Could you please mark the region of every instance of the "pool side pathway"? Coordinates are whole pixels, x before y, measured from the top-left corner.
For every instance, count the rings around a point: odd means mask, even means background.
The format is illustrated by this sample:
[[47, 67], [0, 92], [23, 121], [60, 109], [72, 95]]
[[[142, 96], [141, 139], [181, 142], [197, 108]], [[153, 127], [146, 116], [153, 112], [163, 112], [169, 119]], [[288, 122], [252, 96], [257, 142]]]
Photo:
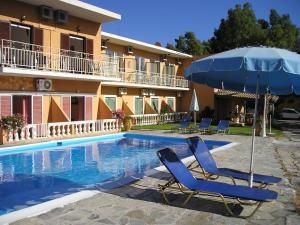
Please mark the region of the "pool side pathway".
[[[278, 185], [269, 188], [276, 191], [280, 194], [278, 201], [264, 204], [252, 218], [245, 220], [224, 216], [225, 212], [223, 204], [212, 198], [208, 198], [201, 196], [194, 197], [184, 208], [180, 204], [183, 199], [181, 194], [176, 194], [170, 195], [171, 199], [175, 200], [172, 206], [164, 204], [161, 195], [157, 189], [157, 185], [164, 182], [171, 176], [167, 173], [159, 172], [134, 183], [110, 191], [105, 193], [100, 193], [92, 197], [68, 205], [38, 216], [21, 220], [13, 223], [17, 225], [74, 224], [125, 224], [165, 224], [169, 225], [174, 224], [199, 224], [203, 225], [210, 224], [247, 224], [252, 225], [257, 224], [292, 225], [300, 224], [300, 144], [285, 138], [278, 140], [271, 138], [264, 138], [257, 137], [257, 151], [255, 157], [255, 172], [283, 177], [283, 181]], [[250, 150], [251, 138], [246, 136], [228, 135], [211, 135], [207, 136], [203, 136], [204, 139], [223, 140], [242, 143], [227, 150], [213, 153], [219, 167], [229, 167], [242, 170], [247, 171], [249, 167]], [[167, 131], [135, 131], [142, 134], [181, 136]], [[243, 210], [242, 214], [247, 213], [247, 208]], [[182, 135], [186, 137], [190, 135]]]

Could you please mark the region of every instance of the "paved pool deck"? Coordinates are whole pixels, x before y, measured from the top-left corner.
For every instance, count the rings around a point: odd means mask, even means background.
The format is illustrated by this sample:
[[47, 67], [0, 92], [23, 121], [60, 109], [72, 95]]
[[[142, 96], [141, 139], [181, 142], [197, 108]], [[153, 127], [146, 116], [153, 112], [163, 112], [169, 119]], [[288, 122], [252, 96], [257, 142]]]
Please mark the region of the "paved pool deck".
[[[86, 224], [90, 225], [97, 224], [126, 224], [131, 225], [154, 224], [164, 224], [168, 225], [175, 224], [193, 225], [220, 224], [243, 224], [293, 225], [300, 224], [300, 142], [293, 141], [288, 138], [284, 137], [278, 140], [271, 138], [264, 138], [258, 137], [256, 142], [255, 167], [255, 172], [282, 177], [283, 181], [279, 184], [269, 188], [279, 193], [279, 197], [278, 201], [264, 204], [252, 218], [248, 219], [240, 219], [226, 216], [223, 204], [215, 199], [201, 196], [196, 196], [184, 207], [180, 204], [185, 197], [181, 194], [172, 194], [170, 196], [174, 201], [172, 206], [164, 204], [162, 197], [156, 186], [165, 182], [170, 176], [168, 173], [160, 172], [142, 179], [134, 183], [107, 192], [103, 192], [91, 197], [53, 210], [44, 214], [34, 217], [23, 219], [13, 223], [17, 225], [74, 224]], [[229, 167], [246, 171], [249, 169], [250, 148], [251, 144], [251, 137], [247, 136], [227, 135], [203, 135], [203, 139], [222, 140], [241, 143], [229, 149], [214, 153], [215, 158], [219, 167]], [[135, 131], [139, 133], [158, 135], [183, 136], [166, 131]], [[249, 208], [244, 208], [241, 213], [243, 214], [248, 212]], [[182, 135], [186, 137], [191, 135]]]

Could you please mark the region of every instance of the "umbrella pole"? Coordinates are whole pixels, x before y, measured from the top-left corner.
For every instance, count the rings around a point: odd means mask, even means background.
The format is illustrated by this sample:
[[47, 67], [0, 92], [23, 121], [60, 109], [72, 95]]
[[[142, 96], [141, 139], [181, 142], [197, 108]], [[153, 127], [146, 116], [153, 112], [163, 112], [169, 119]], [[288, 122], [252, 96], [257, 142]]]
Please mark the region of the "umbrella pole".
[[264, 97], [264, 102], [263, 117], [263, 132], [262, 136], [264, 137], [268, 136], [266, 134], [266, 124], [267, 114], [266, 116], [267, 112], [267, 94], [265, 94]]
[[196, 111], [194, 111], [194, 123], [196, 126]]
[[250, 169], [249, 186], [251, 187], [253, 186], [253, 182], [254, 162], [254, 158], [255, 144], [256, 126], [257, 111], [258, 103], [258, 98], [259, 80], [259, 73], [257, 76], [256, 90], [255, 107], [253, 119], [252, 136], [252, 143], [251, 156]]

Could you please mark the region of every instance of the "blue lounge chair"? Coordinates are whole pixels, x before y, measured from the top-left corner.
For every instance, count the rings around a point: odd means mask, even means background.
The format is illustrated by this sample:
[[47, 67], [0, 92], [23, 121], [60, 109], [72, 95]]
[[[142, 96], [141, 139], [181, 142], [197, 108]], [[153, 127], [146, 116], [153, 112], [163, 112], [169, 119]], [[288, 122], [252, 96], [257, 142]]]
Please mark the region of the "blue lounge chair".
[[[214, 159], [206, 145], [200, 137], [196, 136], [195, 137], [187, 138], [187, 142], [191, 151], [194, 155], [198, 164], [198, 165], [192, 168], [192, 170], [200, 166], [201, 172], [208, 179], [216, 179], [220, 176], [223, 176], [231, 178], [235, 185], [235, 179], [243, 180], [248, 181], [249, 179], [249, 173], [244, 172], [227, 168], [218, 168]], [[273, 184], [281, 182], [281, 178], [270, 176], [258, 174], [254, 174], [253, 181], [262, 185], [259, 187], [264, 187], [269, 184]]]
[[201, 133], [207, 132], [211, 124], [212, 120], [211, 118], [202, 118], [200, 123], [198, 127], [190, 129], [192, 130], [191, 131], [199, 132], [198, 131]]
[[[264, 189], [255, 188], [251, 188], [247, 186], [237, 185], [233, 185], [214, 181], [210, 181], [202, 179], [196, 179], [188, 169], [176, 155], [173, 150], [168, 148], [157, 151], [157, 154], [160, 160], [165, 166], [174, 178], [174, 182], [169, 182], [165, 185], [159, 185], [159, 188], [162, 193], [164, 198], [167, 203], [170, 203], [166, 195], [165, 190], [168, 188], [173, 189], [176, 187], [170, 187], [174, 184], [177, 184], [179, 190], [184, 193], [189, 195], [185, 201], [184, 201], [183, 205], [185, 205], [194, 195], [198, 194], [202, 194], [215, 197], [219, 197], [223, 202], [227, 210], [230, 215], [242, 218], [247, 218], [252, 216], [264, 202], [271, 201], [277, 199], [278, 195], [276, 192]], [[242, 216], [234, 214], [231, 209], [230, 209], [226, 200], [227, 198], [237, 200], [240, 205], [256, 205], [255, 209], [250, 214], [246, 216]]]
[[217, 133], [222, 133], [224, 134], [229, 133], [229, 120], [220, 120], [217, 127], [211, 130], [214, 131]]
[[190, 128], [191, 117], [190, 119], [190, 117], [186, 117], [184, 118], [180, 121], [180, 125], [177, 126], [172, 129], [175, 130], [183, 131], [183, 132]]

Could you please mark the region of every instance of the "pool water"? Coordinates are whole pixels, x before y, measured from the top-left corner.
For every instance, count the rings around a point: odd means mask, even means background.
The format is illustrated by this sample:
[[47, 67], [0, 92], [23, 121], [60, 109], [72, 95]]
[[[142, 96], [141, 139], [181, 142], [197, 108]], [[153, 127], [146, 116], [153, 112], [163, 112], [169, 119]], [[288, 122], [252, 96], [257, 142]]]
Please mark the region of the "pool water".
[[[0, 154], [0, 215], [30, 206], [34, 205], [85, 189], [99, 189], [103, 190], [115, 187], [131, 181], [136, 178], [140, 178], [152, 169], [160, 165], [160, 163], [156, 155], [157, 150], [168, 147], [174, 149], [181, 159], [191, 155], [187, 145], [183, 139], [148, 136], [129, 134], [123, 134], [112, 138], [96, 138], [71, 141], [68, 143], [56, 143], [56, 147], [50, 147], [46, 145], [37, 146], [22, 151], [19, 149], [8, 154]], [[229, 142], [205, 141], [210, 149], [227, 144]]]

